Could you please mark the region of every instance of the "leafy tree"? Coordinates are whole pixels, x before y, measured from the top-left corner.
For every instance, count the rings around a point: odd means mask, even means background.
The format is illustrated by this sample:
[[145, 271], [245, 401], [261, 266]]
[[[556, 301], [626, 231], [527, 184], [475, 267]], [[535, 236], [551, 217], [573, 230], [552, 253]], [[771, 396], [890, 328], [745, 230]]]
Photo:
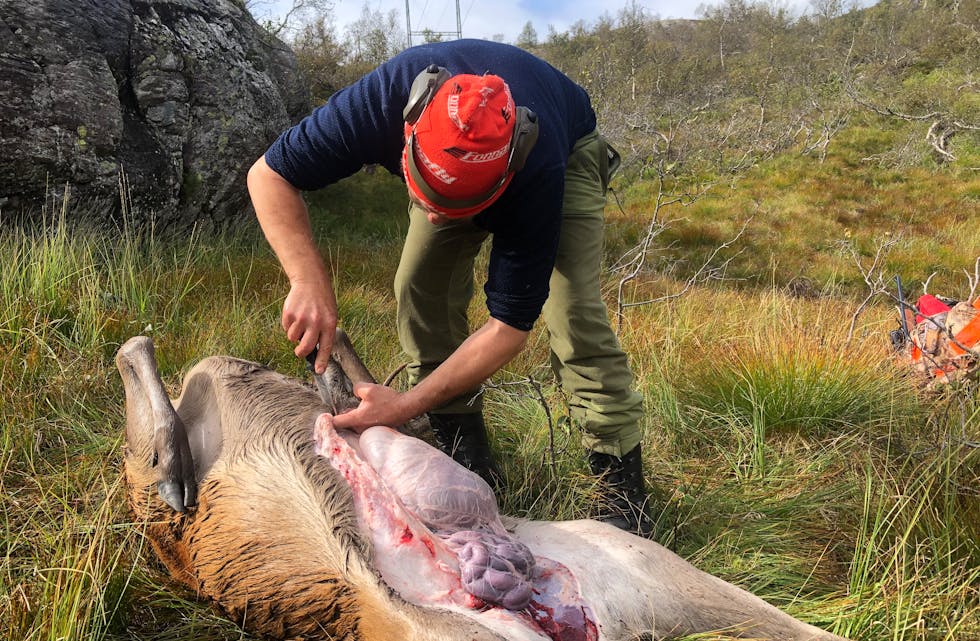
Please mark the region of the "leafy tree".
[[526, 50], [533, 49], [538, 46], [538, 35], [531, 21], [527, 21], [524, 25], [515, 42], [515, 45]]
[[[980, 0], [886, 0], [870, 8], [858, 8], [848, 0], [811, 0], [811, 12], [797, 17], [770, 0], [728, 0], [702, 9], [700, 20], [661, 20], [651, 16], [634, 0], [613, 16], [606, 15], [590, 24], [580, 20], [561, 33], [551, 25], [543, 42], [529, 20], [514, 43], [539, 54], [585, 87], [592, 97], [603, 130], [626, 156], [626, 174], [687, 178], [729, 174], [792, 145], [801, 153], [824, 158], [836, 136], [860, 109], [908, 122], [909, 143], [900, 142], [905, 158], [892, 157], [889, 163], [929, 157], [946, 163], [957, 157], [956, 147], [977, 148], [980, 93], [975, 77], [980, 51]], [[339, 41], [326, 17], [307, 23], [294, 40], [298, 57], [309, 75], [314, 96], [321, 99], [392, 56], [406, 45], [397, 10], [384, 13], [367, 5]], [[435, 41], [437, 34], [430, 32], [424, 40]]]
[[844, 13], [844, 4], [843, 0], [810, 0], [808, 5], [813, 9], [814, 15], [818, 21], [823, 22], [829, 21], [839, 17]]
[[344, 66], [345, 52], [336, 35], [334, 27], [325, 16], [321, 16], [300, 29], [292, 44], [300, 68], [304, 73], [308, 83], [313, 104], [323, 103], [333, 93], [353, 80]]
[[975, 153], [980, 144], [980, 88], [974, 79], [980, 52], [980, 31], [976, 25], [980, 3], [976, 0], [952, 1], [940, 0], [930, 4], [898, 1], [880, 4], [863, 11], [853, 31], [852, 42], [843, 76], [844, 90], [851, 99], [863, 108], [895, 122], [907, 122], [908, 140], [891, 153], [878, 154], [878, 159], [894, 164], [910, 164], [919, 160], [924, 153], [940, 164], [957, 160], [956, 146], [962, 140]]
[[271, 0], [240, 0], [245, 9], [249, 11], [264, 28], [274, 36], [282, 38], [287, 36], [301, 27], [306, 21], [319, 19], [331, 13], [333, 6], [333, 0], [294, 0], [285, 7], [285, 12], [274, 14], [270, 12], [279, 6]]
[[404, 48], [405, 44], [404, 33], [400, 25], [397, 10], [384, 13], [365, 5], [358, 20], [347, 26], [342, 39], [338, 38], [335, 26], [328, 15], [322, 15], [300, 28], [291, 43], [301, 69], [307, 78], [314, 103], [323, 103], [337, 90], [350, 84]]
[[428, 44], [433, 43], [442, 42], [443, 38], [442, 34], [436, 32], [431, 29], [427, 28], [422, 31], [423, 42]]
[[347, 52], [346, 65], [359, 75], [369, 71], [405, 48], [406, 40], [404, 32], [401, 28], [398, 11], [394, 9], [384, 13], [377, 9], [372, 10], [366, 3], [362, 8], [361, 17], [347, 27], [343, 45]]

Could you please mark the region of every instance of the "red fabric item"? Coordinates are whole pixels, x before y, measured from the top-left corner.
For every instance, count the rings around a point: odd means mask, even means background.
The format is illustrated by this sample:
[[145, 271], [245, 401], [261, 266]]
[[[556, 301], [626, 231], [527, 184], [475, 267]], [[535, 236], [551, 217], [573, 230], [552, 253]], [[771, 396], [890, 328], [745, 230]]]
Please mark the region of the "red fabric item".
[[943, 312], [948, 312], [951, 308], [934, 296], [926, 294], [920, 297], [917, 302], [918, 313], [916, 316], [916, 324], [927, 318]]
[[509, 182], [511, 173], [491, 198], [473, 207], [461, 209], [448, 209], [430, 201], [415, 184], [405, 166], [407, 153], [414, 153], [414, 159], [426, 184], [435, 192], [448, 199], [461, 200], [477, 197], [488, 192], [504, 178], [510, 155], [510, 144], [515, 124], [515, 105], [508, 86], [500, 77], [488, 74], [482, 76], [459, 74], [448, 79], [435, 94], [414, 126], [415, 149], [409, 151], [407, 143], [414, 127], [405, 124], [406, 147], [402, 154], [403, 173], [414, 196], [434, 209], [450, 217], [461, 217], [471, 215], [487, 207], [501, 195]]

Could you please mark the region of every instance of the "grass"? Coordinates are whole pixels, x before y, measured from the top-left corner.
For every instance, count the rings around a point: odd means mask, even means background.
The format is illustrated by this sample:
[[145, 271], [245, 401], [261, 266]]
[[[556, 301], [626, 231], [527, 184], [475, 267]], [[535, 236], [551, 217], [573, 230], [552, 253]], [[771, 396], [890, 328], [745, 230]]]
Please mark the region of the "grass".
[[[628, 310], [621, 336], [646, 399], [645, 464], [658, 515], [657, 539], [703, 569], [752, 591], [796, 616], [857, 640], [932, 641], [980, 639], [980, 401], [974, 388], [928, 395], [913, 387], [887, 352], [887, 331], [894, 325], [892, 305], [880, 301], [858, 319], [857, 333], [847, 342], [849, 323], [863, 289], [855, 266], [832, 241], [848, 228], [860, 249], [904, 220], [911, 192], [920, 207], [887, 266], [913, 282], [939, 269], [933, 290], [958, 295], [980, 239], [976, 225], [977, 179], [916, 169], [902, 175], [853, 163], [846, 147], [824, 164], [781, 158], [744, 179], [736, 191], [691, 206], [663, 254], [684, 260], [675, 270], [647, 270], [628, 293], [639, 298], [675, 292], [704, 249], [731, 234], [740, 213], [763, 201], [731, 274], [743, 280], [706, 284], [671, 302]], [[300, 378], [306, 373], [282, 335], [278, 317], [286, 284], [273, 257], [254, 235], [169, 241], [124, 229], [111, 238], [73, 230], [61, 223], [35, 232], [4, 230], [0, 235], [0, 486], [0, 639], [7, 641], [76, 639], [225, 640], [251, 638], [169, 581], [136, 524], [128, 523], [120, 477], [124, 398], [112, 357], [120, 344], [135, 333], [152, 335], [164, 381], [175, 395], [183, 374], [202, 357], [222, 353], [255, 360]], [[547, 370], [547, 336], [538, 328], [527, 351], [496, 376], [487, 394], [488, 421], [510, 488], [502, 507], [511, 514], [539, 518], [576, 518], [587, 514], [595, 490], [562, 395]], [[314, 224], [338, 280], [342, 321], [377, 376], [400, 364], [390, 288], [405, 225], [401, 187], [386, 177], [361, 175], [313, 198]], [[610, 261], [637, 239], [648, 203], [627, 192], [625, 211], [610, 208]], [[815, 298], [793, 298], [783, 286], [800, 274], [812, 280]], [[848, 217], [857, 202], [873, 204], [874, 212]], [[874, 145], [873, 137], [857, 132], [853, 145]], [[485, 316], [481, 300], [471, 307], [475, 320]]]
[[[790, 152], [765, 161], [733, 184], [719, 183], [706, 196], [683, 207], [673, 207], [660, 215], [676, 221], [660, 238], [659, 264], [697, 265], [722, 241], [734, 236], [744, 221], [751, 218], [744, 239], [751, 249], [736, 257], [726, 271], [727, 276], [747, 287], [785, 286], [795, 278], [806, 277], [820, 283], [839, 282], [852, 290], [864, 287], [850, 252], [841, 251], [843, 244], [857, 248], [860, 255], [872, 254], [875, 242], [892, 237], [900, 242], [886, 258], [887, 270], [906, 279], [910, 290], [917, 289], [931, 273], [937, 272], [929, 286], [935, 291], [959, 288], [964, 282], [961, 269], [971, 267], [980, 243], [980, 230], [975, 222], [980, 216], [980, 203], [976, 195], [980, 185], [980, 176], [968, 160], [945, 168], [914, 166], [899, 170], [880, 166], [872, 157], [891, 147], [891, 128], [864, 115], [835, 139], [825, 163], [803, 159]], [[637, 242], [652, 205], [651, 182], [613, 186], [623, 193], [624, 211], [610, 212], [617, 226], [610, 234], [607, 252], [611, 263]]]

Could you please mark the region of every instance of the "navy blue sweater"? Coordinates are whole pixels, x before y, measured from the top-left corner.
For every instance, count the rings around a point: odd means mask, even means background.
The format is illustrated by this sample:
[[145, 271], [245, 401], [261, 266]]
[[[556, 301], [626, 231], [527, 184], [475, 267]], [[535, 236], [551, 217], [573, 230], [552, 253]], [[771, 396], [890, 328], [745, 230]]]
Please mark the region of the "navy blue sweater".
[[514, 46], [481, 40], [461, 40], [423, 45], [407, 49], [351, 85], [334, 94], [327, 103], [280, 136], [265, 154], [266, 163], [295, 187], [305, 190], [319, 189], [352, 174], [366, 164], [379, 164], [399, 177], [404, 125], [401, 114], [415, 76], [433, 62], [454, 73], [482, 74], [489, 71], [507, 81], [516, 104], [530, 108], [538, 116], [539, 138], [523, 169], [517, 173], [505, 192], [495, 203], [474, 217], [474, 223], [493, 234], [488, 277], [485, 292], [490, 316], [513, 327], [530, 331], [548, 295], [548, 284], [554, 264], [560, 228], [565, 167], [575, 141], [596, 128], [595, 116], [587, 92], [546, 62]]

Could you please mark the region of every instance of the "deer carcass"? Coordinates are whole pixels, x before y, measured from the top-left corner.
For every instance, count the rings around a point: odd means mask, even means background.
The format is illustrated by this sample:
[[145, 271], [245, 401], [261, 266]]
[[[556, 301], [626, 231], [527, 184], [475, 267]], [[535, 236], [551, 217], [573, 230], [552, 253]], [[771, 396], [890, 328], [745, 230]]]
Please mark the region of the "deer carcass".
[[117, 364], [125, 386], [127, 416], [125, 467], [129, 505], [155, 550], [174, 577], [252, 631], [277, 638], [466, 641], [474, 640], [579, 641], [673, 637], [718, 630], [733, 636], [793, 640], [831, 640], [840, 638], [794, 619], [743, 590], [703, 572], [656, 543], [593, 520], [553, 522], [510, 519], [497, 514], [492, 493], [482, 480], [418, 439], [379, 426], [357, 434], [332, 429], [331, 413], [351, 406], [351, 380], [370, 376], [341, 332], [326, 375], [329, 405], [309, 386], [257, 364], [229, 357], [208, 357], [187, 373], [179, 399], [168, 398], [157, 370], [152, 342], [147, 337], [134, 337], [117, 352]]

